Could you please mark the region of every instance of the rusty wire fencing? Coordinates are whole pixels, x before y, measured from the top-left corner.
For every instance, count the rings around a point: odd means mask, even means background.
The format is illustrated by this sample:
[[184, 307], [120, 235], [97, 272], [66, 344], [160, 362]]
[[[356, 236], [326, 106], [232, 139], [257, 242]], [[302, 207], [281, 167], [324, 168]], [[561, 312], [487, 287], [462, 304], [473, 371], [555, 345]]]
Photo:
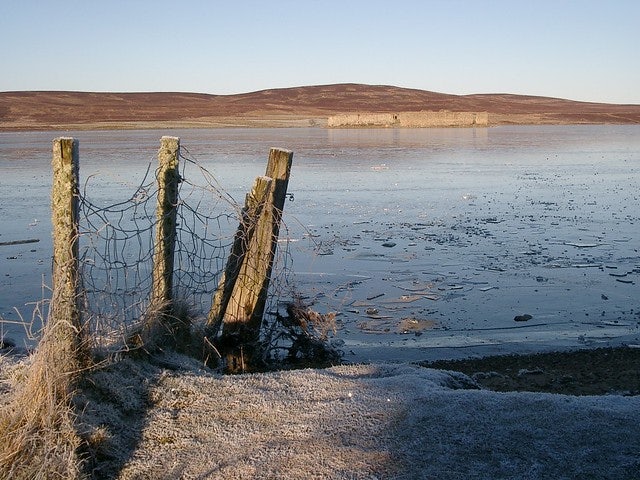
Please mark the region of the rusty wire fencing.
[[[155, 168], [149, 164], [137, 187], [125, 198], [107, 206], [99, 205], [91, 199], [92, 188], [90, 178], [78, 192], [79, 201], [78, 222], [78, 308], [93, 348], [112, 350], [127, 347], [128, 339], [142, 328], [151, 311], [157, 315], [158, 306], [154, 303], [170, 303], [188, 314], [192, 323], [205, 325], [238, 234], [237, 227], [246, 221], [245, 208], [234, 200], [219, 184], [215, 177], [183, 146], [176, 151], [177, 171], [177, 195], [166, 211], [162, 211], [158, 200], [164, 188], [160, 164]], [[264, 310], [267, 316], [276, 316], [281, 303], [292, 296], [291, 276], [292, 262], [286, 243], [280, 241], [269, 276], [268, 294]], [[171, 252], [159, 251], [161, 224], [172, 216], [174, 233], [161, 232], [162, 237], [173, 236]], [[164, 276], [170, 279], [166, 298], [158, 298], [158, 279]], [[159, 258], [171, 255], [171, 265], [163, 265]], [[218, 325], [209, 326], [217, 331], [221, 327], [219, 318]], [[158, 268], [166, 269], [159, 273]]]

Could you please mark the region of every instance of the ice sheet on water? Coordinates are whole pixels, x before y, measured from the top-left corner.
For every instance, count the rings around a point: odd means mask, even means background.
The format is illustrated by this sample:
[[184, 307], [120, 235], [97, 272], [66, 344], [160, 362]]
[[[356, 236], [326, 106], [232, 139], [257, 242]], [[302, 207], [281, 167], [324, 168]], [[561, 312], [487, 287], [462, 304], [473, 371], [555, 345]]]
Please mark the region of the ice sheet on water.
[[[296, 200], [286, 203], [284, 217], [295, 269], [299, 292], [314, 300], [316, 309], [341, 312], [339, 338], [380, 345], [380, 333], [368, 340], [355, 326], [363, 318], [350, 311], [352, 304], [384, 292], [387, 299], [412, 294], [400, 286], [432, 284], [420, 300], [392, 305], [373, 298], [369, 306], [395, 318], [434, 319], [440, 327], [411, 340], [411, 344], [430, 346], [424, 341], [447, 332], [464, 332], [491, 344], [500, 343], [509, 351], [516, 345], [577, 345], [579, 335], [604, 342], [639, 337], [635, 287], [640, 279], [636, 203], [640, 152], [638, 127], [567, 126], [563, 127], [502, 127], [480, 131], [326, 131], [322, 129], [203, 131], [186, 130], [175, 133], [235, 197], [242, 199], [254, 176], [264, 173], [265, 144], [285, 145], [296, 152], [289, 188]], [[13, 231], [17, 238], [41, 237], [35, 252], [21, 251], [0, 255], [0, 315], [12, 317], [12, 308], [41, 297], [42, 278], [50, 268], [49, 224], [44, 220], [30, 228], [34, 218], [48, 219], [50, 142], [51, 133], [31, 133], [0, 144], [0, 159], [9, 198], [3, 198], [2, 207], [16, 213], [2, 229], [1, 242]], [[110, 178], [120, 192], [153, 158], [161, 132], [79, 132], [84, 175], [100, 170], [105, 185]], [[492, 334], [512, 325], [514, 316], [524, 311], [545, 320], [543, 327], [525, 329], [518, 338]], [[20, 160], [31, 173], [3, 166], [15, 164], [15, 144], [22, 142], [20, 152], [31, 152], [29, 158]], [[391, 333], [382, 345], [410, 344], [405, 335], [400, 341]], [[596, 337], [586, 325], [595, 323], [609, 336]], [[616, 278], [608, 275], [611, 266], [628, 276]], [[386, 171], [371, 171], [371, 165], [389, 165]], [[350, 282], [345, 275], [359, 275], [367, 279]], [[114, 192], [106, 187], [99, 195], [106, 198]], [[604, 323], [619, 320], [618, 328]]]

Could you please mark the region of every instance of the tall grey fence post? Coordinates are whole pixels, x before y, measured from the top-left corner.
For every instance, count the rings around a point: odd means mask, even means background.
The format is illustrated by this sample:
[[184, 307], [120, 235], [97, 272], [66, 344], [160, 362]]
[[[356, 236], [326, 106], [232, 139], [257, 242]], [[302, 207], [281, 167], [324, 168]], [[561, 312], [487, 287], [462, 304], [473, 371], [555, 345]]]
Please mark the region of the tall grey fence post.
[[52, 292], [47, 321], [33, 358], [24, 372], [26, 377], [0, 415], [0, 477], [5, 478], [82, 478], [78, 448], [82, 442], [76, 432], [76, 416], [73, 399], [77, 381], [87, 359], [85, 333], [82, 327], [78, 299], [79, 294], [78, 223], [79, 208], [78, 185], [79, 162], [78, 141], [72, 138], [56, 138], [52, 145], [52, 190], [51, 194], [53, 255], [52, 270]]
[[53, 256], [52, 281], [52, 295], [47, 326], [51, 341], [55, 342], [55, 349], [60, 355], [60, 362], [71, 362], [77, 357], [82, 341], [82, 326], [78, 303], [79, 291], [78, 253], [79, 177], [79, 145], [77, 139], [62, 137], [54, 140], [52, 163], [53, 175], [52, 196]]
[[151, 306], [152, 323], [161, 322], [162, 326], [171, 330], [171, 325], [166, 322], [168, 313], [170, 313], [173, 303], [173, 277], [178, 195], [178, 189], [180, 180], [179, 169], [180, 139], [176, 137], [163, 136], [158, 154], [158, 166], [157, 177], [158, 189], [156, 213], [156, 229], [154, 245], [153, 266], [153, 280]]

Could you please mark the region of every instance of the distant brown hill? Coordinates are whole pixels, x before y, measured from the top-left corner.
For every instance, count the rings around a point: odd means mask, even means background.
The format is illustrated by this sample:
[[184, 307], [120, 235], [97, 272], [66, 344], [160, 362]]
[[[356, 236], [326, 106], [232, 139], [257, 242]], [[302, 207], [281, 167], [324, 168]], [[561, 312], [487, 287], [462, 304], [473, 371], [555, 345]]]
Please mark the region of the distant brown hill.
[[522, 124], [615, 123], [640, 123], [640, 105], [625, 105], [579, 102], [555, 98], [502, 94], [453, 95], [398, 87], [355, 84], [338, 84], [265, 90], [237, 95], [216, 95], [185, 93], [95, 93], [73, 92], [0, 92], [0, 130], [87, 128], [213, 127], [228, 126], [293, 126], [326, 125], [327, 116], [343, 113], [407, 112], [429, 110], [488, 112], [490, 125], [510, 123]]

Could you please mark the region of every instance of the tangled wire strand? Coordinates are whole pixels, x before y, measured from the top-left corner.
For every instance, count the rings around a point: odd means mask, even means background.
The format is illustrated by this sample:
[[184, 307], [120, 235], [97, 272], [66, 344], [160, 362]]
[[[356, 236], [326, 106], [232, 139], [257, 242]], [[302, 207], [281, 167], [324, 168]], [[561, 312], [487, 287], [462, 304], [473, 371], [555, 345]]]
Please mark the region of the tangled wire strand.
[[[154, 237], [158, 223], [155, 201], [159, 188], [156, 183], [157, 171], [152, 179], [152, 166], [150, 162], [141, 181], [127, 199], [103, 207], [89, 200], [89, 177], [80, 196], [80, 270], [83, 317], [97, 348], [120, 344], [139, 324], [150, 305], [153, 283]], [[214, 175], [192, 156], [185, 147], [181, 147], [180, 160], [180, 179], [176, 223], [173, 281], [173, 297], [181, 302], [196, 319], [206, 317], [226, 263], [241, 216], [242, 208], [219, 184]], [[273, 315], [278, 312], [280, 299], [290, 293], [291, 258], [286, 242], [278, 242], [286, 248], [278, 248], [272, 272], [266, 311]]]

